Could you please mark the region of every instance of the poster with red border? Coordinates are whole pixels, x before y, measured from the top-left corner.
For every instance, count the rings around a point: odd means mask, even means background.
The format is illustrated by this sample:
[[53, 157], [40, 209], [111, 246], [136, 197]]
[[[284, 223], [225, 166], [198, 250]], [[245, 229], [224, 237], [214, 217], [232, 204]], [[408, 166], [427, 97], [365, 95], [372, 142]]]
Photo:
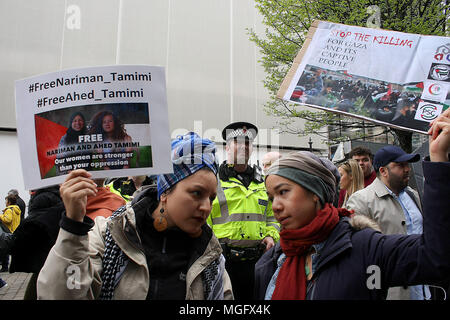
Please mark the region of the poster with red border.
[[297, 104], [345, 115], [404, 130], [422, 133], [427, 133], [430, 122], [450, 106], [450, 37], [429, 36], [353, 26], [315, 20], [308, 33], [305, 43], [295, 59], [277, 94], [278, 98]]
[[17, 129], [25, 187], [30, 190], [62, 183], [71, 170], [82, 168], [92, 173], [94, 178], [120, 177], [166, 173], [172, 172], [170, 157], [170, 139], [164, 69], [160, 67], [133, 65], [110, 66], [73, 69], [36, 76], [16, 81], [16, 107]]

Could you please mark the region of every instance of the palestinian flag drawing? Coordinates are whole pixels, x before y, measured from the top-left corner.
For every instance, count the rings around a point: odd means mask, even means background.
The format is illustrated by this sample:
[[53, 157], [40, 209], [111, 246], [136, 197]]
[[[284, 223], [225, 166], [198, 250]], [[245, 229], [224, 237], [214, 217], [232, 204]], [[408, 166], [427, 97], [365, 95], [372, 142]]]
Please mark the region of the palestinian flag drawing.
[[423, 91], [424, 87], [424, 86], [423, 82], [410, 82], [412, 83], [407, 83], [403, 85], [405, 91], [408, 92], [415, 92], [420, 93]]
[[44, 118], [38, 115], [35, 115], [35, 120], [36, 142], [37, 151], [40, 173], [42, 178], [46, 177], [54, 167], [55, 164], [56, 154], [51, 152], [52, 150], [58, 149], [58, 145], [62, 137], [66, 132], [68, 128], [64, 126]]
[[379, 100], [389, 100], [390, 96], [392, 93], [392, 84], [389, 84], [388, 87], [388, 91], [380, 93], [373, 95], [372, 94], [372, 98], [373, 102], [377, 102]]
[[342, 75], [344, 75], [351, 78], [354, 77], [348, 73], [347, 70], [340, 70], [336, 71], [336, 72]]

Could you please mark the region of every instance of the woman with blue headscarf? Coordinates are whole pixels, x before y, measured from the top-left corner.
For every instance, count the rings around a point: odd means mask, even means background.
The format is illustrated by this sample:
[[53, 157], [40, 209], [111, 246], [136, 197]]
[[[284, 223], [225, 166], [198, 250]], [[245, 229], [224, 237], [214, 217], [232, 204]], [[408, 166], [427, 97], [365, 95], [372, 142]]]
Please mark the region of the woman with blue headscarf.
[[216, 158], [214, 143], [191, 132], [172, 141], [172, 153], [173, 173], [158, 176], [157, 183], [139, 195], [130, 203], [119, 209], [109, 218], [98, 217], [93, 221], [85, 216], [86, 201], [88, 197], [95, 195], [96, 187], [87, 171], [77, 170], [71, 172], [60, 190], [67, 212], [60, 222], [61, 227], [57, 242], [50, 253], [38, 279], [37, 291], [39, 299], [149, 299], [153, 300], [198, 299], [212, 300], [233, 298], [230, 281], [226, 270], [219, 242], [205, 222], [211, 211], [212, 202], [216, 196], [218, 162]]

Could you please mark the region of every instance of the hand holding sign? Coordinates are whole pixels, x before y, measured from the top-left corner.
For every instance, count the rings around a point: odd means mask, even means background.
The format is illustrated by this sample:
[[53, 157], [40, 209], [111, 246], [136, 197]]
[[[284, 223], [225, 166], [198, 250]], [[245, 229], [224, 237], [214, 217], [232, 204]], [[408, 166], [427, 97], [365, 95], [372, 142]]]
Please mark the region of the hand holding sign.
[[164, 71], [162, 67], [135, 65], [116, 65], [65, 70], [32, 77], [16, 81], [16, 110], [18, 134], [25, 188], [34, 189], [63, 183], [68, 173], [73, 170], [84, 169], [92, 174], [92, 179], [167, 173], [173, 172], [170, 160], [170, 140]]
[[66, 209], [66, 216], [71, 219], [77, 221], [82, 222], [86, 213], [87, 198], [90, 196], [95, 196], [97, 193], [97, 186], [95, 182], [90, 179], [92, 175], [84, 169], [78, 169], [80, 170], [75, 170], [69, 173], [65, 182], [60, 186], [60, 193]]
[[430, 146], [429, 148], [431, 161], [438, 162], [445, 162], [449, 161], [448, 153], [450, 150], [450, 108], [444, 112], [435, 120], [431, 123], [431, 127], [428, 132], [430, 136], [429, 141]]

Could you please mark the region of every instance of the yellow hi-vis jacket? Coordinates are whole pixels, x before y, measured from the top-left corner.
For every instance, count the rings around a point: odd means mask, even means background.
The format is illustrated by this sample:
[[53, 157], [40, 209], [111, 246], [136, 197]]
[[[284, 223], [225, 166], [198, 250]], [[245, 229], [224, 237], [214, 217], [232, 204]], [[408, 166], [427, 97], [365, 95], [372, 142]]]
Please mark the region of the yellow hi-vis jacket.
[[127, 202], [131, 201], [131, 197], [129, 195], [123, 194], [121, 192], [121, 188], [117, 189], [114, 188], [114, 181], [110, 183], [105, 186], [108, 187], [111, 192], [116, 194], [120, 196]]
[[219, 179], [216, 198], [213, 202], [212, 210], [207, 222], [214, 232], [220, 242], [231, 246], [242, 247], [257, 247], [265, 237], [269, 236], [273, 238], [276, 243], [279, 239], [280, 226], [273, 214], [271, 203], [269, 202], [264, 183], [257, 183], [252, 181], [247, 189], [237, 178], [231, 177], [227, 182]]

